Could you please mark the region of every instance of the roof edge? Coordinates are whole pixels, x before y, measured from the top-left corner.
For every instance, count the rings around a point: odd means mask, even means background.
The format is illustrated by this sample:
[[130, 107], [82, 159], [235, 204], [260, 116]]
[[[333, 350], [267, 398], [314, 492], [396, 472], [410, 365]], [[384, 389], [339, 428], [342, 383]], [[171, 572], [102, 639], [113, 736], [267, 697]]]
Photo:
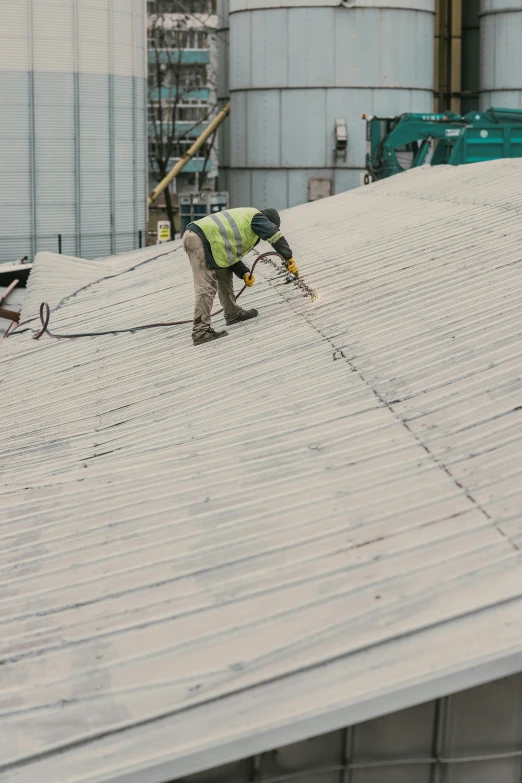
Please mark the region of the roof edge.
[[[522, 671], [522, 640], [508, 653], [491, 657], [472, 665], [452, 667], [428, 680], [420, 675], [404, 687], [398, 684], [384, 692], [351, 702], [332, 710], [324, 709], [299, 719], [272, 722], [260, 731], [247, 724], [255, 691], [262, 692], [266, 685], [215, 701], [214, 708], [236, 715], [241, 729], [229, 739], [217, 736], [211, 745], [202, 749], [197, 741], [182, 754], [174, 751], [170, 757], [160, 749], [170, 745], [169, 738], [175, 737], [179, 730], [179, 720], [187, 721], [188, 712], [152, 721], [146, 728], [137, 726], [96, 741], [97, 749], [93, 757], [91, 742], [46, 755], [47, 768], [42, 768], [42, 756], [0, 770], [0, 781], [7, 780], [19, 783], [33, 783], [37, 764], [39, 779], [44, 783], [67, 778], [69, 771], [69, 753], [86, 751], [85, 776], [77, 775], [77, 783], [165, 783], [313, 737], [335, 731], [515, 674]], [[100, 767], [124, 755], [124, 743], [140, 744], [143, 749], [143, 764], [137, 769], [119, 767], [111, 772], [107, 767], [97, 775], [92, 775], [98, 761]], [[302, 679], [297, 673], [287, 685], [291, 692], [285, 694], [285, 700], [298, 702], [303, 690]], [[335, 673], [338, 668], [340, 683], [345, 659], [330, 665]], [[191, 716], [197, 724], [202, 712], [196, 706]], [[214, 714], [210, 717], [213, 725], [219, 725], [221, 716]], [[78, 759], [70, 761], [77, 766]]]
[[[430, 681], [422, 681], [344, 707], [328, 713], [307, 717], [286, 726], [269, 728], [253, 736], [238, 737], [203, 751], [197, 749], [181, 758], [161, 762], [140, 771], [123, 773], [108, 777], [91, 778], [89, 783], [165, 783], [277, 748], [301, 741], [395, 712], [515, 674], [522, 671], [522, 642], [519, 650], [499, 659], [489, 660], [466, 669], [460, 669], [435, 677]], [[252, 697], [246, 692], [240, 695], [248, 700]]]

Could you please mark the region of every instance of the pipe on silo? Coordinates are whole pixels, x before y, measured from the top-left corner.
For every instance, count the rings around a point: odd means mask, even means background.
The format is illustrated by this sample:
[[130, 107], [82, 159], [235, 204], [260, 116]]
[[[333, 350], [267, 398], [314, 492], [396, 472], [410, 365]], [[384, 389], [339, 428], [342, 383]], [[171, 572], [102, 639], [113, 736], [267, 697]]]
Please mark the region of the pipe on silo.
[[435, 20], [434, 43], [434, 111], [439, 112], [441, 108], [441, 86], [442, 82], [441, 77], [441, 10], [442, 0], [435, 0]]
[[456, 113], [461, 113], [462, 70], [462, 0], [451, 0], [451, 110]]
[[462, 68], [461, 91], [461, 113], [465, 115], [471, 111], [477, 111], [479, 107], [480, 51], [480, 0], [465, 0], [463, 4], [462, 33]]
[[462, 80], [462, 17], [463, 11], [462, 0], [436, 0], [435, 15], [435, 110], [441, 112], [451, 110], [459, 114], [461, 110]]

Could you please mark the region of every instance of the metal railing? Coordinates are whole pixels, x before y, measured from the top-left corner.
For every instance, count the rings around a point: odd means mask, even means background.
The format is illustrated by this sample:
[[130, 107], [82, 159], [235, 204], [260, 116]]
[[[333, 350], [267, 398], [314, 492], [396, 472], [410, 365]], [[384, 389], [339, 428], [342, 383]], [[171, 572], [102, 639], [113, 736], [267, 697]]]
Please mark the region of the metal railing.
[[[85, 258], [97, 258], [142, 248], [147, 244], [147, 230], [139, 230], [130, 232], [83, 233], [80, 235], [68, 233], [38, 234], [36, 238], [36, 252], [44, 251]], [[0, 236], [0, 263], [10, 263], [24, 259], [32, 262], [32, 238], [28, 236]]]

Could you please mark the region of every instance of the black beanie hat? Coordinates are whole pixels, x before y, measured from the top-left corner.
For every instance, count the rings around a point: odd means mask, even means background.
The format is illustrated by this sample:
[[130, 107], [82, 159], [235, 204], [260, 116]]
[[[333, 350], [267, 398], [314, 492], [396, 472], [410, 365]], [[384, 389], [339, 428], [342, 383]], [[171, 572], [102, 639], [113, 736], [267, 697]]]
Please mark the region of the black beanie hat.
[[272, 208], [268, 208], [261, 211], [267, 218], [279, 228], [281, 224], [281, 220], [278, 211]]

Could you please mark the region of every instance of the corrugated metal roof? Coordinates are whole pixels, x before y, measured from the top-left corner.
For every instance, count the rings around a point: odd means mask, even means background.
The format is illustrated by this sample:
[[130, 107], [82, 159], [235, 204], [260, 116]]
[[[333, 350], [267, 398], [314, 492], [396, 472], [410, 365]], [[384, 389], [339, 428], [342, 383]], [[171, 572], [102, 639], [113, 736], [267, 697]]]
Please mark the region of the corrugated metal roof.
[[[319, 292], [314, 303], [267, 264], [243, 301], [260, 308], [260, 319], [232, 328], [228, 339], [193, 349], [188, 328], [171, 328], [71, 341], [31, 340], [28, 333], [9, 338], [3, 355], [1, 429], [10, 433], [1, 454], [0, 595], [0, 780], [19, 783], [163, 781], [365, 719], [522, 669], [522, 449], [520, 324], [522, 315], [522, 161], [509, 160], [458, 168], [422, 170], [286, 212], [282, 221], [307, 283]], [[191, 314], [192, 280], [184, 252], [176, 242], [170, 255], [86, 288], [52, 315], [56, 332], [127, 326]], [[42, 298], [55, 305], [64, 295], [107, 274], [114, 275], [159, 251], [151, 248], [104, 261], [84, 262], [41, 253], [30, 278], [24, 318], [35, 314]], [[12, 394], [23, 389], [23, 416]]]

